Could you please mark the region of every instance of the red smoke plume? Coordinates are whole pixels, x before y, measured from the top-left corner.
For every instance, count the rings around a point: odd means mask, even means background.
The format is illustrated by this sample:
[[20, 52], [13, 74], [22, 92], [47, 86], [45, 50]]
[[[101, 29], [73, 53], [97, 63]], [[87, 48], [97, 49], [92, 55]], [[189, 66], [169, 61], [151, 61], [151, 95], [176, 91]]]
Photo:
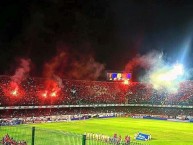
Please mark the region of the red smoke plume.
[[23, 80], [30, 71], [30, 62], [32, 62], [28, 59], [20, 59], [20, 64], [18, 68], [16, 69], [15, 74], [11, 77], [12, 81], [19, 83]]
[[49, 61], [44, 65], [44, 70], [43, 74], [45, 77], [52, 78], [55, 76], [59, 77], [57, 78], [76, 79], [80, 79], [95, 80], [99, 77], [101, 73], [104, 69], [104, 65], [97, 62], [94, 59], [91, 55], [81, 54], [80, 56], [80, 53], [73, 53], [62, 51], [58, 51], [57, 55], [55, 56]]
[[20, 85], [21, 82], [26, 76], [30, 71], [30, 60], [28, 59], [20, 59], [20, 63], [18, 68], [16, 69], [15, 74], [11, 77], [11, 81], [8, 83], [2, 85], [3, 93], [4, 91], [5, 96], [9, 97], [13, 100], [10, 102], [17, 102], [18, 99], [22, 99], [20, 98], [25, 95], [25, 93], [23, 89]]

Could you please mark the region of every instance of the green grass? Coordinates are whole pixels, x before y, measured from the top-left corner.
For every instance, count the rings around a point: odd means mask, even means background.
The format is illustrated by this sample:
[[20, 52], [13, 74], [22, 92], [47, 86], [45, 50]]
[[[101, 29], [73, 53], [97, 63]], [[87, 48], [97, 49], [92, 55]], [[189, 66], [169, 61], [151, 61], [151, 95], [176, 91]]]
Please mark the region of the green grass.
[[[193, 124], [191, 123], [173, 122], [157, 120], [136, 119], [128, 118], [113, 118], [109, 119], [94, 119], [78, 121], [67, 122], [47, 123], [35, 124], [27, 125], [23, 125], [19, 127], [0, 127], [0, 138], [7, 132], [15, 138], [13, 139], [21, 140], [22, 138], [30, 142], [31, 140], [31, 126], [36, 126], [36, 141], [35, 139], [37, 145], [46, 145], [53, 144], [49, 142], [53, 142], [57, 145], [74, 145], [79, 144], [81, 145], [81, 141], [82, 137], [80, 134], [87, 132], [98, 133], [107, 135], [111, 136], [115, 133], [122, 136], [123, 139], [125, 135], [130, 135], [132, 140], [134, 141], [133, 137], [135, 133], [140, 132], [150, 134], [152, 135], [152, 140], [145, 142], [150, 145], [193, 145]], [[74, 132], [67, 134], [64, 132]]]

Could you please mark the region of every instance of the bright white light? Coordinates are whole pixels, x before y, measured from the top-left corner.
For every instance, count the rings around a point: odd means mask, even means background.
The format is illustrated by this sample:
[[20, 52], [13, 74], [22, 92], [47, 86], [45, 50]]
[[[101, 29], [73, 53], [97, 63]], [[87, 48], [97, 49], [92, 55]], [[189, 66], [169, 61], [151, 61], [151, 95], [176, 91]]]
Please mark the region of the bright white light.
[[126, 81], [125, 79], [123, 83], [126, 85], [130, 84], [129, 83], [129, 80], [126, 79]]
[[175, 64], [172, 68], [168, 69], [167, 69], [160, 74], [158, 75], [158, 79], [161, 81], [172, 81], [176, 79], [180, 76], [183, 75], [184, 71], [183, 69], [183, 65], [181, 64]]
[[173, 73], [177, 75], [183, 75], [184, 71], [183, 66], [182, 64], [175, 64], [173, 68]]
[[179, 82], [183, 79], [184, 71], [183, 65], [178, 63], [171, 66], [169, 65], [163, 65], [160, 67], [156, 67], [150, 74], [150, 81], [153, 85], [155, 89], [167, 88], [170, 91], [176, 91], [178, 87]]
[[17, 90], [14, 90], [10, 93], [12, 93], [12, 95], [16, 96], [17, 94]]
[[50, 96], [55, 97], [56, 96], [56, 92], [52, 92]]

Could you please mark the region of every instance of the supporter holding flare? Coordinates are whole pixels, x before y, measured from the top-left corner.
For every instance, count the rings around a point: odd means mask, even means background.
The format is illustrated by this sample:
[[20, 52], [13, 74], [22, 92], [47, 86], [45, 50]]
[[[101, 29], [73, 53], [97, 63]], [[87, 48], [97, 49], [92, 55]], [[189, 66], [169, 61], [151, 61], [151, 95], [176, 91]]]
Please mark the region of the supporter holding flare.
[[22, 81], [26, 78], [30, 71], [30, 67], [31, 61], [30, 59], [19, 58], [17, 64], [19, 65], [15, 68], [15, 72], [13, 76], [11, 76], [10, 80], [6, 83], [1, 84], [3, 92], [6, 97], [9, 97], [6, 99], [10, 99], [11, 100], [7, 102], [10, 102], [12, 104], [16, 103], [17, 102], [22, 99], [22, 98], [25, 94], [24, 88], [22, 86]]
[[44, 86], [46, 86], [41, 90], [39, 91], [38, 95], [41, 100], [45, 100], [46, 99], [51, 101], [52, 102], [53, 102], [58, 99], [60, 98], [58, 97], [61, 93], [61, 88], [60, 88], [58, 83], [56, 81], [52, 80], [47, 80], [44, 82]]
[[6, 98], [10, 105], [16, 104], [19, 100], [20, 101], [25, 94], [25, 92], [21, 86], [22, 85], [20, 85], [17, 83], [13, 81], [9, 81], [11, 82], [5, 84], [1, 84], [2, 89], [4, 94], [7, 98]]

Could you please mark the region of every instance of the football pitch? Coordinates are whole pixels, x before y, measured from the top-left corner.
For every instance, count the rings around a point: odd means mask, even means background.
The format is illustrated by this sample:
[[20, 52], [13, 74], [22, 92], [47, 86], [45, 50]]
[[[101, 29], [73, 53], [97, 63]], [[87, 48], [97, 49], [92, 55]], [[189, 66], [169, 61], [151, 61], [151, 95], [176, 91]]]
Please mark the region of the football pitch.
[[[175, 122], [156, 120], [139, 119], [127, 118], [109, 118], [107, 119], [93, 119], [77, 121], [65, 122], [43, 123], [38, 124], [22, 125], [20, 129], [14, 129], [17, 127], [1, 127], [0, 133], [0, 137], [2, 137], [2, 133], [9, 132], [10, 135], [18, 134], [16, 138], [25, 138], [27, 135], [30, 141], [31, 130], [29, 126], [36, 126], [36, 135], [39, 141], [38, 145], [45, 144], [50, 144], [46, 142], [55, 140], [55, 144], [63, 145], [62, 141], [67, 140], [62, 137], [66, 132], [72, 135], [76, 134], [76, 138], [74, 138], [74, 143], [70, 141], [72, 145], [76, 142], [81, 142], [81, 135], [79, 134], [84, 134], [85, 132], [90, 133], [96, 133], [111, 136], [115, 133], [119, 136], [120, 134], [124, 140], [125, 135], [130, 135], [133, 142], [135, 133], [140, 132], [144, 133], [151, 134], [153, 140], [147, 141], [141, 141], [139, 142], [151, 145], [193, 145], [193, 124], [191, 123]], [[57, 143], [59, 139], [62, 143]], [[27, 126], [28, 130], [25, 126]], [[66, 145], [70, 143], [68, 142]]]

